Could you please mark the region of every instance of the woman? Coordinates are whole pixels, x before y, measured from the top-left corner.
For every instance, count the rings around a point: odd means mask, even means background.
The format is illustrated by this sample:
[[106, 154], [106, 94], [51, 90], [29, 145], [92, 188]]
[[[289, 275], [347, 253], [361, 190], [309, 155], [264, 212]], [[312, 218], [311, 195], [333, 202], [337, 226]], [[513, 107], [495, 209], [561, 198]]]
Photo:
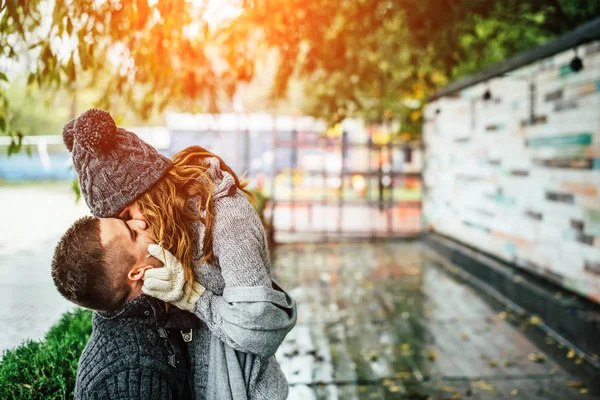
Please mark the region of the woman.
[[285, 399], [288, 392], [287, 382], [274, 356], [276, 350], [296, 321], [295, 302], [270, 278], [270, 261], [264, 232], [260, 219], [248, 200], [245, 186], [221, 159], [200, 147], [189, 148], [177, 154], [171, 162], [132, 133], [117, 127], [109, 114], [103, 110], [91, 109], [66, 125], [63, 131], [63, 138], [72, 155], [83, 195], [94, 216], [143, 219], [148, 223], [156, 240], [165, 249], [151, 252], [166, 265], [145, 276], [144, 292], [194, 313], [204, 322], [203, 329], [183, 337], [190, 340], [190, 358], [193, 370], [196, 398], [223, 399]]

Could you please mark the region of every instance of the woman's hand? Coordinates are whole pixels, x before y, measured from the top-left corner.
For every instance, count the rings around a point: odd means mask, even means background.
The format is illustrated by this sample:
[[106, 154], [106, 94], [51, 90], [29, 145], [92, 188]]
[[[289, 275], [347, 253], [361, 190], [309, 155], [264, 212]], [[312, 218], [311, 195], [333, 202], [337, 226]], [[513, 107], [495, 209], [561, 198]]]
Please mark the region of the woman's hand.
[[185, 281], [185, 276], [182, 264], [168, 250], [164, 249], [158, 245], [150, 244], [148, 248], [149, 255], [159, 259], [165, 266], [161, 268], [148, 269], [145, 273], [142, 291], [146, 294], [172, 304], [178, 308], [188, 311], [194, 312], [196, 302], [204, 292], [204, 287], [197, 282], [190, 284]]

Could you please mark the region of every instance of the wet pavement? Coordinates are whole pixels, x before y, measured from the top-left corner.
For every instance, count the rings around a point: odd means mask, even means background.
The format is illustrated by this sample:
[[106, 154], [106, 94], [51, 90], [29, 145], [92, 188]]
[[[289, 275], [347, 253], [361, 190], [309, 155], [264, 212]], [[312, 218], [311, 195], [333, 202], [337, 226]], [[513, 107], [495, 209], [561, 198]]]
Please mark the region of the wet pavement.
[[298, 302], [298, 322], [276, 355], [290, 383], [290, 399], [395, 399], [399, 398], [432, 399], [486, 399], [491, 398], [556, 399], [594, 398], [577, 378], [570, 375], [525, 337], [521, 327], [510, 324], [508, 313], [495, 311], [474, 291], [437, 266], [436, 255], [418, 242], [366, 243], [282, 245], [278, 248], [274, 274]]

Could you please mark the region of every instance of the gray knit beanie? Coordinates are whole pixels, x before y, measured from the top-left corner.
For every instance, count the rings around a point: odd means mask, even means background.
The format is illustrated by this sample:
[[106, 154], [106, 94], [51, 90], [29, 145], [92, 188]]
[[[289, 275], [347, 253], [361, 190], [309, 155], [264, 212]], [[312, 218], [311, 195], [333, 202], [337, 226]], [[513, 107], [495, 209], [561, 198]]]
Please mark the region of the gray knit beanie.
[[97, 217], [115, 217], [127, 206], [145, 192], [162, 177], [172, 164], [170, 160], [158, 153], [156, 149], [140, 139], [133, 133], [118, 127], [108, 112], [97, 109], [90, 109], [77, 118], [66, 124], [63, 129], [63, 141], [72, 155], [73, 163], [78, 176], [82, 194], [93, 215]]

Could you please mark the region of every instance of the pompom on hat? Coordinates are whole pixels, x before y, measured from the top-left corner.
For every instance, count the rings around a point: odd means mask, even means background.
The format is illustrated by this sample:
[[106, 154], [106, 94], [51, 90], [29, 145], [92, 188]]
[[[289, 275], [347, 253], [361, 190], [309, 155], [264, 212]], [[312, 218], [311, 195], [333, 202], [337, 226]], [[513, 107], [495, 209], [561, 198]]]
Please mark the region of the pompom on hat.
[[78, 144], [91, 153], [99, 154], [103, 152], [107, 152], [113, 142], [117, 128], [115, 122], [107, 111], [96, 109], [90, 109], [82, 114], [77, 120], [76, 129], [74, 132], [74, 136]]
[[71, 152], [73, 148], [74, 138], [74, 130], [76, 119], [73, 119], [64, 126], [62, 134], [64, 143], [67, 148], [69, 152]]
[[118, 216], [121, 211], [154, 185], [172, 165], [171, 161], [133, 133], [118, 127], [108, 112], [98, 109], [90, 109], [68, 123], [63, 128], [63, 140], [72, 157], [74, 166], [78, 176], [82, 194], [93, 215], [101, 218]]

